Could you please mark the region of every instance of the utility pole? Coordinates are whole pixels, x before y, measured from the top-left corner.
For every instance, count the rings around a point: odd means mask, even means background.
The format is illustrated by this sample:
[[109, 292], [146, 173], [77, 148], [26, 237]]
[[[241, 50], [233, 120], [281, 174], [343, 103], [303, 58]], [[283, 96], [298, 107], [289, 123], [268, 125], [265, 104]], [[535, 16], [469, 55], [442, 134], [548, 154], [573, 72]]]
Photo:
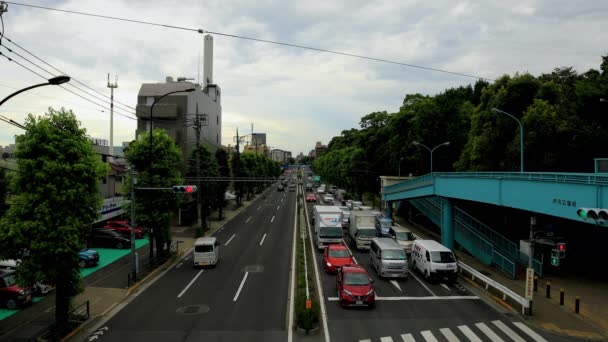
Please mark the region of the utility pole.
[[[200, 172], [200, 155], [199, 151], [201, 136], [201, 131], [202, 127], [207, 125], [206, 118], [205, 119], [206, 114], [199, 114], [198, 103], [197, 101], [196, 108], [196, 112], [193, 126], [195, 130], [196, 134], [196, 145], [195, 149], [196, 153], [196, 169], [197, 185], [197, 189], [200, 189], [196, 192], [197, 200], [197, 214], [198, 218], [197, 222], [199, 227], [203, 227], [203, 213], [201, 193], [202, 193], [201, 189]], [[206, 229], [206, 223], [205, 226]]]
[[110, 114], [110, 145], [109, 154], [113, 156], [114, 155], [113, 146], [113, 120], [114, 100], [113, 96], [114, 90], [114, 89], [118, 87], [117, 82], [117, 76], [115, 76], [115, 80], [113, 84], [110, 81], [110, 75], [108, 72], [107, 79], [107, 87], [110, 88], [111, 92]]
[[135, 181], [134, 177], [133, 166], [130, 166], [130, 183], [131, 201], [130, 205], [131, 209], [131, 223], [130, 221], [131, 229], [131, 243], [132, 265], [132, 274], [131, 278], [134, 282], [137, 278], [138, 264], [138, 255], [135, 249]]
[[[237, 129], [236, 134], [236, 177], [240, 177], [240, 150], [239, 148], [240, 144], [240, 140], [238, 131], [238, 127]], [[237, 200], [237, 204], [241, 205], [241, 200], [242, 192], [241, 183], [237, 182], [238, 193]]]

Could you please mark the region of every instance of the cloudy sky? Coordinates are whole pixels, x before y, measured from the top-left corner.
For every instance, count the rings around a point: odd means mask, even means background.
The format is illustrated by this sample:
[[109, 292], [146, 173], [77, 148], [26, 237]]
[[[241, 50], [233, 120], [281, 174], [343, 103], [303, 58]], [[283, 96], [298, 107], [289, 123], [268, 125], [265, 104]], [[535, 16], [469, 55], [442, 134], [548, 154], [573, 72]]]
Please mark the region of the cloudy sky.
[[[28, 4], [148, 21], [329, 49], [490, 78], [517, 72], [545, 73], [559, 66], [572, 66], [579, 71], [599, 67], [601, 56], [608, 53], [608, 0], [548, 0], [542, 1], [490, 0], [482, 1], [426, 0], [368, 1], [349, 0], [305, 1], [240, 0], [120, 1], [114, 0], [42, 1], [26, 0]], [[397, 111], [406, 93], [436, 94], [448, 87], [473, 83], [475, 79], [366, 60], [219, 36], [214, 36], [214, 80], [222, 89], [223, 123], [223, 145], [231, 143], [236, 129], [248, 132], [253, 122], [256, 132], [266, 132], [269, 146], [306, 153], [320, 140], [325, 143], [345, 129], [356, 127], [361, 116], [374, 111]], [[11, 3], [3, 17], [6, 37], [94, 89], [109, 95], [106, 85], [107, 73], [118, 75], [117, 101], [134, 107], [141, 83], [160, 82], [167, 76], [197, 77], [198, 58], [203, 52], [203, 35], [194, 32], [115, 21], [25, 7]], [[41, 114], [50, 106], [72, 108], [91, 136], [109, 139], [109, 109], [88, 102], [58, 87], [43, 87], [19, 95], [0, 107], [0, 114], [22, 123], [28, 113]], [[0, 56], [0, 100], [17, 89], [41, 82], [41, 78]], [[115, 119], [115, 145], [134, 139], [135, 120], [118, 115]], [[19, 129], [0, 121], [0, 145], [12, 144]], [[0, 51], [43, 75], [47, 74], [0, 47]], [[18, 49], [14, 51], [41, 64]], [[3, 45], [13, 50], [13, 45], [4, 40]], [[99, 103], [103, 101], [83, 95]]]

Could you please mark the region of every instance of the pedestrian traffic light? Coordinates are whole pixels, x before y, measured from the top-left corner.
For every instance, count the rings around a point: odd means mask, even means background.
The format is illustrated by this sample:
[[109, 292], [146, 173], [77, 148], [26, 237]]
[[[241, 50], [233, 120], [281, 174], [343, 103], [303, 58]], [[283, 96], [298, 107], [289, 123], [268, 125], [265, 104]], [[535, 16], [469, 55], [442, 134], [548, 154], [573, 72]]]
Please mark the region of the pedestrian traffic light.
[[193, 193], [197, 191], [197, 187], [193, 185], [176, 185], [178, 186], [173, 186], [173, 192], [176, 193]]
[[551, 252], [551, 257], [550, 261], [552, 266], [559, 266], [560, 264], [560, 254], [559, 250], [554, 248]]
[[601, 221], [608, 221], [608, 209], [594, 208], [579, 208], [577, 211], [577, 215], [585, 220], [590, 219]]
[[566, 246], [566, 244], [564, 243], [557, 243], [557, 245], [556, 245], [559, 255], [560, 258], [565, 258]]

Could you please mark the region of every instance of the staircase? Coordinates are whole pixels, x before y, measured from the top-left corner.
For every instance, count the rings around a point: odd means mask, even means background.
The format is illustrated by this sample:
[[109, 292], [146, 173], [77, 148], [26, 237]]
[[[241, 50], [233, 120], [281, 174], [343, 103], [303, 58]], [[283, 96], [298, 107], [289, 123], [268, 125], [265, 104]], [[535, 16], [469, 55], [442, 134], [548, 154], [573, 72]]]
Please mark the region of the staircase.
[[[518, 266], [527, 266], [521, 261], [518, 245], [473, 217], [458, 207], [454, 205], [454, 218], [455, 240], [464, 248], [476, 258], [486, 264], [493, 264], [500, 268], [513, 278], [517, 277]], [[409, 200], [409, 202], [440, 228], [441, 224], [441, 203], [438, 197], [434, 196]], [[535, 259], [533, 265], [536, 274], [542, 277], [542, 263]]]

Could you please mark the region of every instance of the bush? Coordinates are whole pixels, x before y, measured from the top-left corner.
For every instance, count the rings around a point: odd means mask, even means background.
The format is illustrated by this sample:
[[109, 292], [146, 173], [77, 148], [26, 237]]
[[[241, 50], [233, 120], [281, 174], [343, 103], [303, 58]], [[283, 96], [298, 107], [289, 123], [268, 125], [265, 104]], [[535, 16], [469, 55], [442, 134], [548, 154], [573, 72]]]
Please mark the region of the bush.
[[204, 235], [205, 231], [206, 230], [202, 227], [197, 227], [195, 231], [195, 238], [202, 237]]

